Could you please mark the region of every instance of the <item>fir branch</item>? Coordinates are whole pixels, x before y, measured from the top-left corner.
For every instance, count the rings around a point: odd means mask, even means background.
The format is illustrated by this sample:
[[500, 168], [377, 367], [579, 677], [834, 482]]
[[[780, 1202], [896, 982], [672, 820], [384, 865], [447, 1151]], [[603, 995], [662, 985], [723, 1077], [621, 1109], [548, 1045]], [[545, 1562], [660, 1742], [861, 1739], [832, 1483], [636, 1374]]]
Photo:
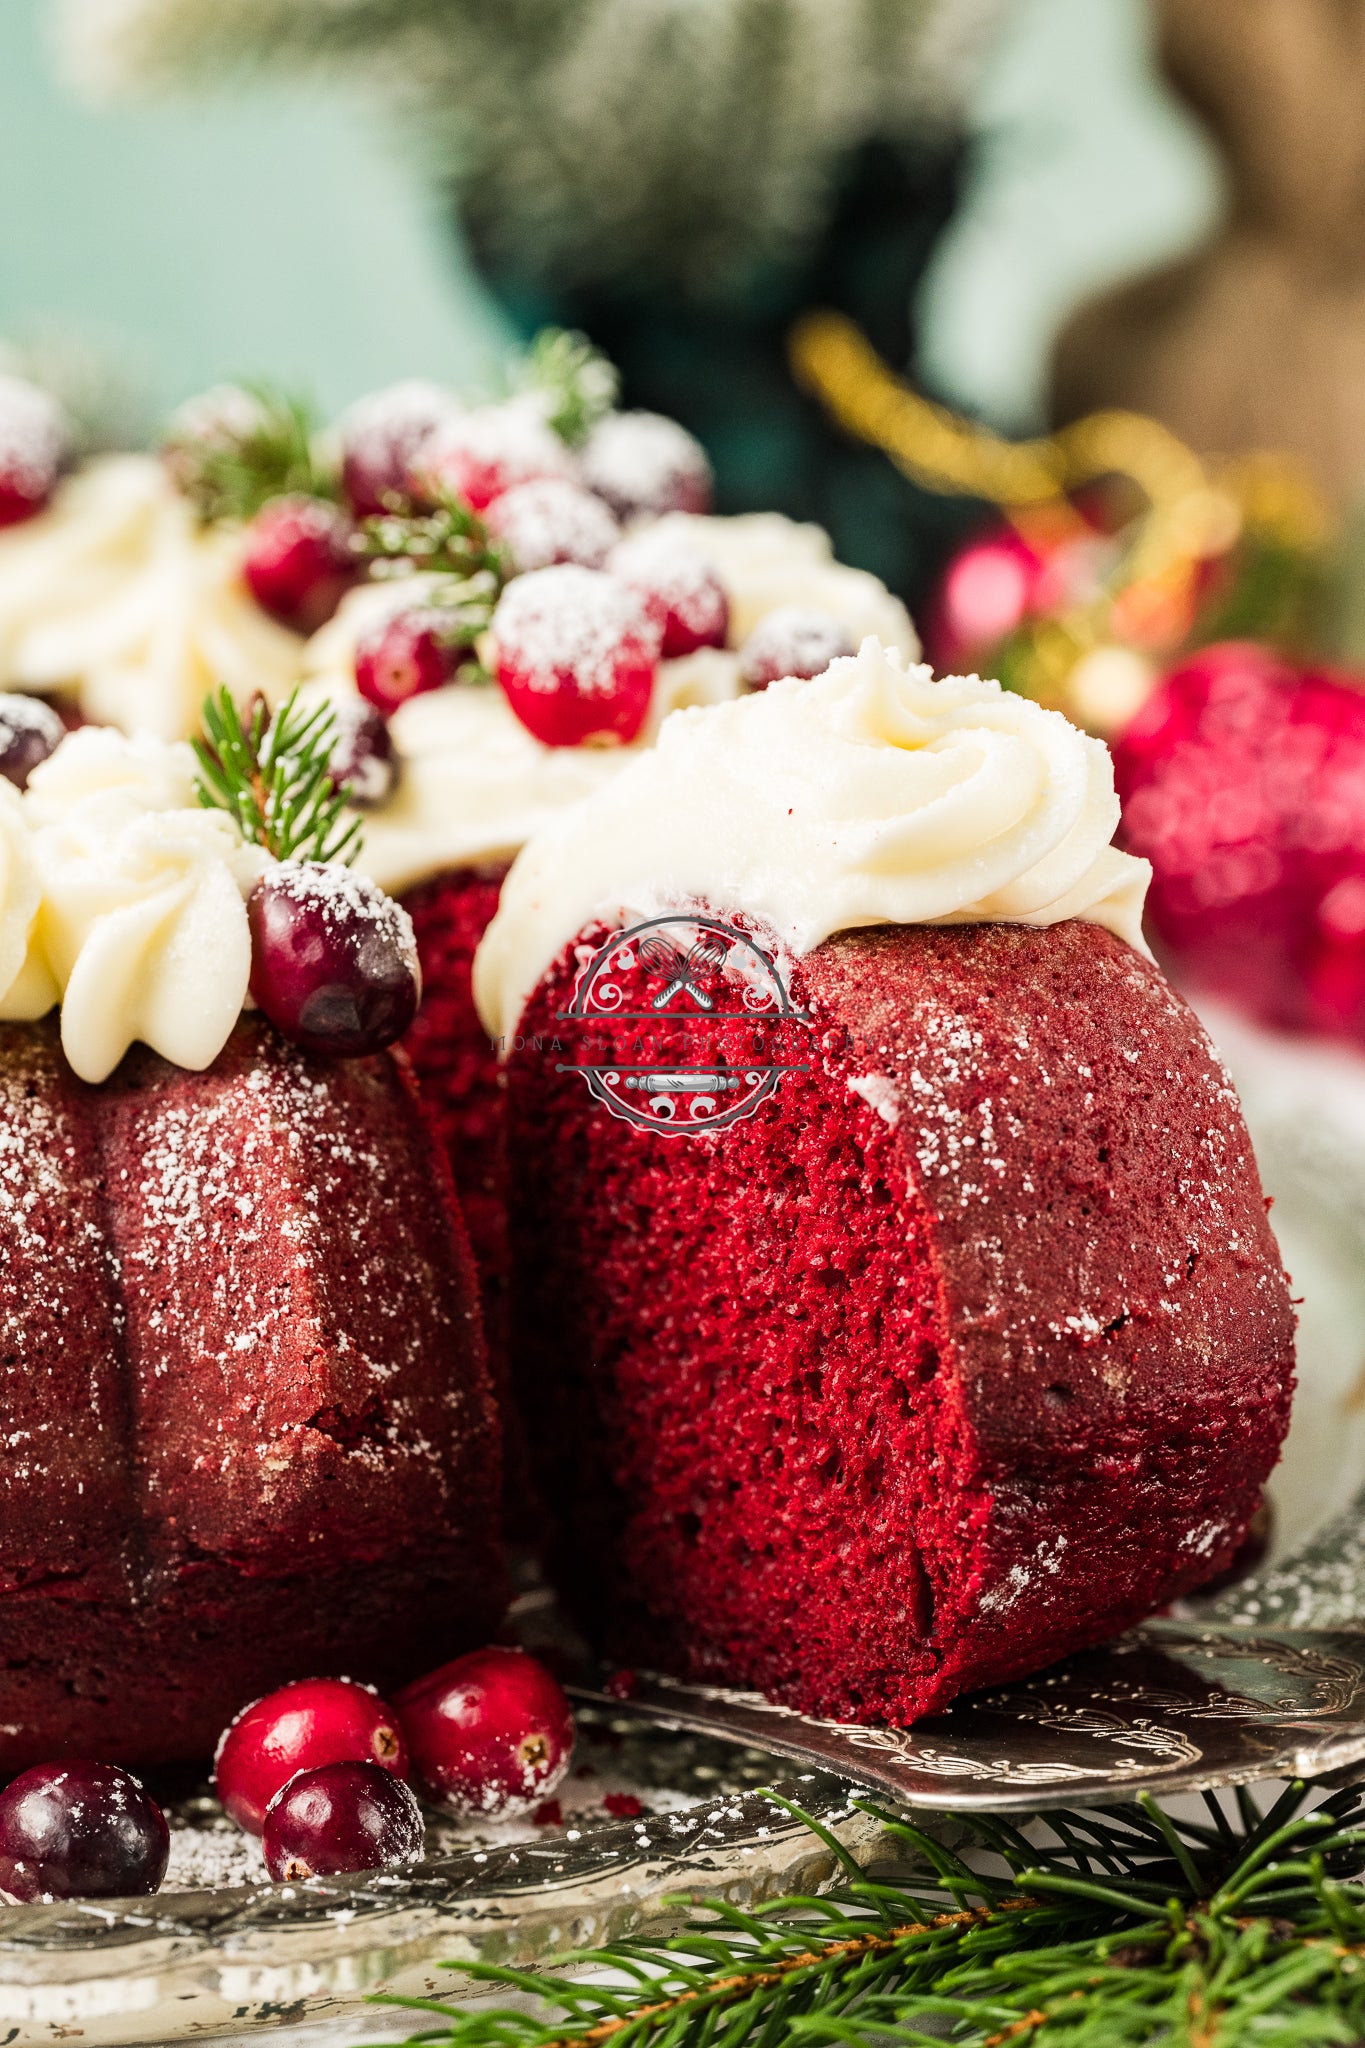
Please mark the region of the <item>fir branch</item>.
[[680, 1933], [623, 1941], [561, 1961], [612, 1975], [608, 1984], [491, 1965], [449, 1964], [480, 1983], [502, 1985], [538, 2002], [536, 2011], [477, 2009], [423, 1999], [379, 1999], [427, 2013], [442, 2023], [412, 2040], [458, 2048], [777, 2048], [796, 2043], [925, 2048], [946, 2038], [969, 2047], [1139, 2048], [1162, 2041], [1193, 2048], [1315, 2048], [1365, 2037], [1365, 1886], [1354, 1880], [1365, 1864], [1363, 1787], [1337, 1793], [1310, 1811], [1300, 1782], [1263, 1815], [1249, 1794], [1238, 1794], [1236, 1825], [1215, 1796], [1206, 1794], [1209, 1822], [1177, 1819], [1152, 1803], [1039, 1817], [1035, 1843], [999, 1816], [955, 1816], [981, 1851], [1000, 1859], [1008, 1879], [974, 1869], [914, 1824], [860, 1799], [907, 1851], [914, 1875], [879, 1884], [866, 1877], [828, 1831], [773, 1794], [774, 1803], [803, 1820], [837, 1857], [842, 1882], [826, 1896], [780, 1898], [748, 1912], [712, 1901]]
[[317, 422], [308, 401], [263, 382], [246, 382], [209, 392], [184, 406], [173, 422], [161, 453], [173, 477], [205, 523], [227, 520], [248, 521], [273, 497], [293, 493], [333, 499], [337, 494], [337, 477], [318, 459]]
[[396, 498], [390, 510], [364, 520], [351, 543], [354, 552], [369, 565], [375, 577], [411, 574], [414, 570], [445, 574], [467, 581], [480, 577], [489, 579], [495, 602], [506, 573], [505, 553], [478, 516], [454, 495], [445, 495], [434, 507], [424, 508], [411, 501]]
[[260, 845], [278, 860], [297, 859], [350, 864], [361, 849], [361, 820], [346, 813], [352, 789], [348, 783], [337, 785], [331, 773], [331, 758], [337, 735], [336, 717], [326, 702], [309, 709], [299, 706], [297, 689], [272, 717], [263, 699], [258, 697], [243, 720], [227, 687], [205, 699], [202, 711], [203, 736], [192, 741], [199, 766], [196, 789], [201, 806], [226, 810], [245, 841]]
[[584, 442], [592, 426], [615, 406], [619, 392], [619, 377], [614, 365], [581, 334], [549, 326], [538, 333], [513, 371], [514, 388], [538, 393], [545, 399], [547, 423], [572, 447]]

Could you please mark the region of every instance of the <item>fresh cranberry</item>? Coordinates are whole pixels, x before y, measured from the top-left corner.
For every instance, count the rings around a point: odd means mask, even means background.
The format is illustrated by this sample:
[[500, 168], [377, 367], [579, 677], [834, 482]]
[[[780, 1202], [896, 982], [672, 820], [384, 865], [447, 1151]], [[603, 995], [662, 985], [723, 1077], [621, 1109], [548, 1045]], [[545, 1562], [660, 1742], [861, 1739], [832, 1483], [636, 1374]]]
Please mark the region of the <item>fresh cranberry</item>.
[[392, 794], [399, 776], [399, 758], [387, 721], [379, 710], [359, 699], [349, 699], [335, 705], [336, 733], [328, 767], [334, 789], [349, 784], [349, 801], [356, 809], [369, 810], [382, 806]]
[[515, 486], [488, 505], [486, 526], [506, 543], [515, 572], [522, 573], [564, 562], [591, 568], [600, 568], [621, 534], [617, 520], [601, 499], [582, 487], [560, 478], [543, 478]]
[[377, 1052], [400, 1037], [412, 1022], [420, 1000], [421, 977], [412, 924], [407, 912], [373, 882], [341, 865], [291, 861], [277, 864], [252, 890], [247, 907], [252, 939], [251, 992], [260, 1009], [287, 1038], [309, 1050], [332, 1057], [355, 1057]]
[[163, 1813], [136, 1779], [114, 1765], [83, 1760], [35, 1766], [18, 1775], [0, 1794], [0, 1890], [14, 1900], [121, 1897], [157, 1892], [164, 1876], [169, 1854], [169, 1831]]
[[602, 1803], [605, 1811], [618, 1818], [637, 1818], [644, 1814], [646, 1810], [642, 1802], [636, 1795], [625, 1793], [609, 1793], [604, 1796]]
[[0, 693], [0, 774], [21, 790], [26, 788], [31, 771], [52, 754], [67, 732], [60, 715], [41, 699], [17, 693]]
[[450, 616], [442, 607], [420, 604], [393, 614], [362, 637], [355, 648], [355, 681], [362, 698], [388, 717], [410, 698], [444, 686], [453, 679], [461, 663], [468, 659], [468, 648], [449, 632]]
[[774, 681], [787, 677], [810, 678], [823, 674], [834, 659], [853, 655], [856, 651], [850, 634], [841, 622], [825, 612], [787, 605], [767, 614], [749, 635], [741, 650], [740, 668], [743, 681], [752, 691], [760, 691]]
[[342, 452], [342, 482], [345, 495], [357, 517], [378, 515], [407, 493], [409, 473], [421, 447], [440, 426], [458, 415], [461, 409], [453, 395], [425, 380], [410, 379], [366, 396], [349, 408], [339, 423]]
[[417, 1862], [423, 1851], [424, 1829], [420, 1808], [409, 1788], [379, 1763], [340, 1760], [298, 1772], [275, 1795], [266, 1811], [262, 1832], [263, 1856], [272, 1879], [287, 1881], [392, 1868]]
[[50, 499], [69, 451], [68, 429], [61, 407], [45, 392], [25, 379], [0, 373], [0, 528], [23, 521], [43, 509]]
[[503, 593], [493, 620], [498, 679], [514, 712], [529, 731], [548, 746], [574, 746], [592, 740], [632, 741], [646, 717], [656, 675], [661, 636], [659, 625], [637, 593], [615, 576], [571, 565], [559, 565], [515, 578]]
[[702, 514], [710, 509], [714, 478], [709, 460], [701, 444], [677, 422], [646, 410], [607, 414], [592, 431], [581, 454], [582, 479], [623, 519], [642, 514], [661, 516], [672, 511]]
[[419, 492], [453, 495], [478, 512], [516, 486], [541, 478], [574, 479], [574, 458], [537, 409], [521, 400], [473, 409], [446, 422], [425, 441], [413, 464], [413, 480]]
[[610, 554], [609, 570], [639, 591], [662, 628], [662, 657], [677, 658], [703, 647], [724, 646], [729, 624], [729, 599], [717, 573], [701, 554], [673, 537], [647, 531], [624, 542]]
[[326, 501], [302, 495], [288, 495], [268, 501], [252, 522], [248, 532], [244, 575], [254, 598], [268, 614], [299, 633], [312, 634], [332, 616], [356, 576], [355, 562], [349, 546], [350, 525], [343, 512]]
[[391, 1709], [370, 1689], [349, 1679], [323, 1678], [293, 1682], [243, 1708], [219, 1741], [214, 1770], [216, 1789], [226, 1813], [249, 1833], [259, 1835], [269, 1803], [297, 1772], [339, 1762], [371, 1762], [400, 1778], [406, 1778], [409, 1763], [401, 1730]]
[[574, 1736], [571, 1710], [561, 1687], [543, 1666], [521, 1650], [492, 1646], [456, 1659], [407, 1687], [395, 1700], [419, 1786], [430, 1800], [463, 1817], [505, 1818], [529, 1814], [554, 1791], [568, 1770]]

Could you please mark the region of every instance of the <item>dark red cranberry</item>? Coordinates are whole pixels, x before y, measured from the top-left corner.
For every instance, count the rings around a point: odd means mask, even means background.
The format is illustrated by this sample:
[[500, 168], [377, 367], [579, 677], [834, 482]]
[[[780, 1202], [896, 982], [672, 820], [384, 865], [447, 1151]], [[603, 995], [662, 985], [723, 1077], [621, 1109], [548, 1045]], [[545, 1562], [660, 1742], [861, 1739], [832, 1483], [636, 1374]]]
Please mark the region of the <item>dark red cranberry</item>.
[[516, 399], [499, 404], [483, 406], [446, 421], [423, 445], [414, 463], [414, 481], [417, 491], [455, 496], [477, 512], [514, 487], [539, 478], [574, 478], [575, 459], [535, 405]]
[[608, 568], [643, 596], [661, 625], [663, 658], [672, 660], [704, 647], [724, 646], [729, 624], [729, 600], [717, 572], [702, 555], [671, 535], [646, 531], [620, 544], [609, 557]]
[[546, 1669], [522, 1650], [494, 1646], [456, 1659], [407, 1687], [395, 1700], [419, 1786], [430, 1800], [463, 1817], [503, 1818], [529, 1814], [553, 1792], [568, 1770], [574, 1739], [572, 1713], [562, 1689]]
[[491, 502], [485, 516], [486, 527], [506, 544], [516, 574], [566, 562], [599, 569], [620, 537], [619, 524], [602, 499], [576, 484], [560, 478], [543, 478], [520, 484]]
[[593, 429], [581, 454], [582, 479], [624, 520], [641, 514], [659, 516], [674, 511], [705, 513], [711, 504], [713, 477], [710, 461], [700, 443], [677, 422], [653, 412], [630, 411], [606, 415]]
[[14, 1779], [0, 1795], [0, 1890], [15, 1900], [120, 1897], [156, 1893], [164, 1877], [169, 1854], [169, 1830], [162, 1812], [136, 1779], [114, 1765], [82, 1760], [34, 1766]]
[[532, 734], [548, 746], [572, 746], [595, 740], [628, 742], [635, 738], [646, 716], [656, 676], [661, 637], [660, 624], [636, 591], [614, 576], [572, 565], [559, 565], [517, 577], [504, 590], [493, 620], [498, 679], [514, 713]]
[[342, 1760], [299, 1772], [276, 1794], [265, 1815], [262, 1836], [263, 1856], [272, 1879], [287, 1881], [399, 1867], [416, 1862], [422, 1854], [425, 1833], [420, 1809], [408, 1786], [379, 1764]]
[[367, 811], [383, 805], [393, 793], [399, 774], [399, 758], [386, 720], [378, 709], [355, 698], [334, 706], [337, 732], [328, 765], [334, 789], [349, 784], [351, 805]]
[[387, 717], [411, 697], [442, 687], [452, 681], [461, 663], [468, 659], [468, 648], [451, 633], [451, 615], [438, 606], [416, 606], [396, 613], [361, 638], [356, 649], [354, 669], [357, 687], [362, 697]]
[[753, 630], [741, 649], [741, 677], [751, 690], [760, 691], [774, 681], [787, 677], [810, 678], [823, 674], [834, 659], [856, 653], [851, 635], [841, 621], [826, 613], [797, 606], [783, 606], [766, 615]]
[[415, 1017], [421, 993], [421, 976], [412, 924], [407, 912], [373, 882], [341, 865], [286, 861], [275, 866], [252, 890], [247, 907], [252, 939], [251, 992], [258, 1006], [286, 1037], [309, 1050], [333, 1057], [354, 1057], [377, 1052], [401, 1036]]
[[646, 1810], [641, 1800], [636, 1795], [625, 1793], [609, 1793], [604, 1796], [602, 1803], [605, 1811], [618, 1818], [637, 1818], [644, 1814]]
[[219, 1743], [214, 1770], [217, 1794], [227, 1814], [249, 1833], [260, 1835], [269, 1801], [299, 1772], [338, 1762], [371, 1762], [399, 1778], [407, 1778], [407, 1751], [394, 1713], [371, 1689], [345, 1678], [319, 1678], [290, 1683], [246, 1707], [229, 1726]]
[[70, 450], [66, 418], [55, 400], [38, 387], [21, 378], [0, 373], [0, 529], [24, 520], [41, 511], [50, 499]]
[[17, 693], [2, 693], [0, 697], [0, 774], [21, 790], [26, 788], [31, 771], [52, 754], [67, 732], [60, 715], [41, 699]]
[[460, 413], [459, 402], [439, 385], [413, 378], [374, 393], [356, 402], [341, 418], [342, 482], [345, 495], [357, 517], [378, 515], [408, 493], [410, 469], [422, 445], [438, 427]]
[[299, 633], [311, 634], [330, 618], [357, 575], [355, 560], [350, 550], [350, 522], [337, 507], [323, 500], [302, 495], [290, 495], [270, 500], [256, 516], [249, 528], [244, 573], [254, 598], [268, 614]]

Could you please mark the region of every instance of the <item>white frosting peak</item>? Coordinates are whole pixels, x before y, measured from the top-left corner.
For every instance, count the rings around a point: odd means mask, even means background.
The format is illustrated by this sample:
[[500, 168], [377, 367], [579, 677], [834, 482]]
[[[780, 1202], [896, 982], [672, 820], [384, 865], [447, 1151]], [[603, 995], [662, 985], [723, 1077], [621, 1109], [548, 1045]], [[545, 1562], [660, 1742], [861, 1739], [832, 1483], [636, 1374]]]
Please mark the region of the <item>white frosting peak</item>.
[[39, 1017], [60, 998], [62, 1043], [73, 1070], [86, 1081], [103, 1081], [137, 1039], [180, 1066], [201, 1071], [217, 1057], [247, 999], [251, 952], [244, 898], [269, 863], [264, 851], [244, 845], [226, 814], [199, 807], [193, 787], [194, 758], [188, 747], [88, 726], [70, 735], [32, 775], [25, 797], [0, 802], [0, 1020]]
[[977, 677], [936, 680], [869, 636], [856, 656], [838, 660], [820, 678], [776, 682], [766, 692], [668, 718], [656, 744], [591, 800], [547, 824], [515, 862], [475, 963], [475, 997], [490, 1032], [509, 1033], [538, 978], [581, 928], [697, 903], [759, 919], [800, 955], [836, 932], [868, 925], [994, 921], [1046, 925], [1075, 917], [1102, 924], [1142, 950], [1141, 913], [1150, 867], [1110, 845], [1120, 815], [1108, 750], [1056, 713]]
[[203, 526], [155, 457], [123, 454], [94, 461], [61, 485], [47, 511], [0, 534], [0, 688], [73, 690], [86, 718], [174, 740], [197, 730], [203, 698], [224, 682], [243, 703], [259, 688], [273, 702], [286, 693], [298, 668], [302, 642], [259, 610], [242, 580], [243, 531], [232, 526]]

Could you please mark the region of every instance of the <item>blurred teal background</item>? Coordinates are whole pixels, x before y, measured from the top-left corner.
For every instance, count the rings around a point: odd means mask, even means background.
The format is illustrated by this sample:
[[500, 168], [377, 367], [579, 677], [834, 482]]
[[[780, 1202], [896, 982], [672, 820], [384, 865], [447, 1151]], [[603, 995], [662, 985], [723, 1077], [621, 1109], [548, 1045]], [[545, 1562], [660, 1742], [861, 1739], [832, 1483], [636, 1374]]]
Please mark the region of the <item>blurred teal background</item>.
[[[428, 374], [462, 384], [486, 377], [508, 339], [494, 307], [462, 260], [443, 201], [380, 118], [338, 90], [257, 83], [214, 99], [138, 108], [87, 107], [62, 88], [46, 38], [44, 0], [0, 0], [0, 335], [20, 342], [65, 334], [105, 350], [135, 383], [148, 418], [220, 376], [258, 372], [310, 387], [329, 409], [398, 375]], [[1189, 242], [1213, 215], [1218, 191], [1206, 147], [1149, 74], [1143, 0], [1021, 0], [991, 52], [970, 108], [977, 144], [965, 206], [941, 246], [927, 282], [921, 367], [942, 393], [1009, 426], [1030, 427], [1040, 418], [1046, 345], [1059, 317], [1089, 288]]]
[[507, 344], [495, 311], [463, 266], [440, 205], [366, 112], [336, 93], [261, 85], [216, 101], [133, 109], [84, 106], [62, 89], [47, 39], [42, 0], [0, 0], [0, 336], [21, 343], [53, 336], [79, 338], [109, 352], [152, 415], [226, 374], [260, 372], [313, 389], [329, 409], [398, 375], [427, 374], [462, 382], [485, 375]]

